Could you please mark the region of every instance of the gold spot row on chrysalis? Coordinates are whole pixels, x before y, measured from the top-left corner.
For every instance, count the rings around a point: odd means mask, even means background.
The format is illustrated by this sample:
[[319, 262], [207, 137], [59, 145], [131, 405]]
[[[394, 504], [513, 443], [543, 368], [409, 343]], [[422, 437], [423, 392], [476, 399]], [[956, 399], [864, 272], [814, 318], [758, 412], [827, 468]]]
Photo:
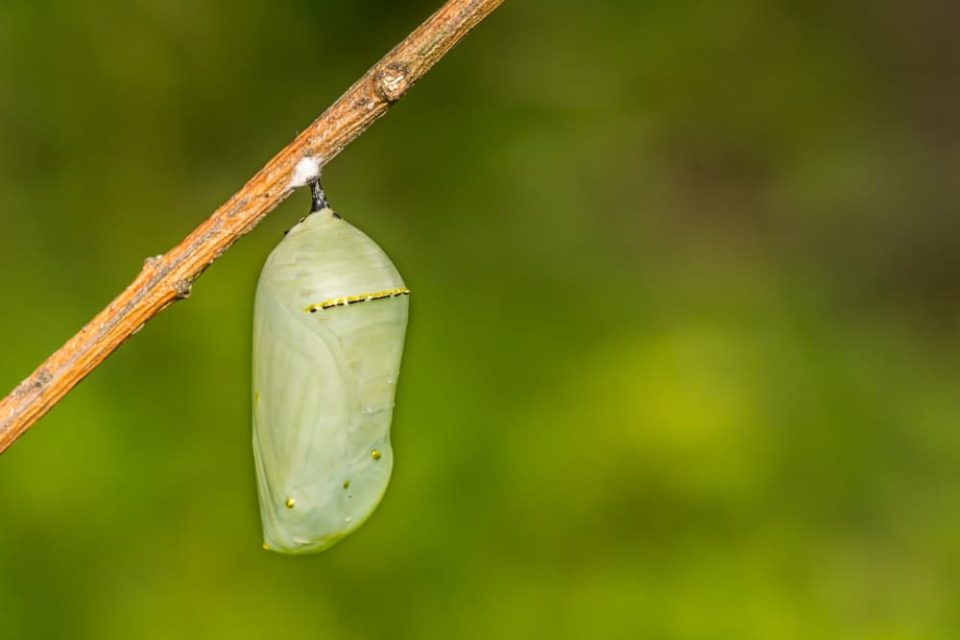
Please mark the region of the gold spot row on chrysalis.
[[319, 310], [323, 310], [339, 306], [344, 306], [360, 302], [396, 297], [410, 294], [410, 290], [406, 288], [396, 288], [383, 291], [359, 294], [340, 298], [333, 299], [310, 305], [304, 310], [310, 313], [314, 313]]

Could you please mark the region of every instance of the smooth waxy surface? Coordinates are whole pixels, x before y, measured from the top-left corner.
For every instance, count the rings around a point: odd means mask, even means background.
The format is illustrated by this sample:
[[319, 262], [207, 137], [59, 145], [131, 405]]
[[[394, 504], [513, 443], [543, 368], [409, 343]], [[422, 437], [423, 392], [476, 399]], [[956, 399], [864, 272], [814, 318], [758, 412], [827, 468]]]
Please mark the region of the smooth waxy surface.
[[371, 239], [327, 209], [312, 214], [296, 225], [270, 255], [260, 276], [255, 305], [253, 359], [254, 446], [265, 548], [286, 553], [305, 553], [323, 550], [358, 527], [376, 509], [389, 481], [393, 459], [390, 441], [390, 426], [408, 313], [405, 283], [387, 256]]

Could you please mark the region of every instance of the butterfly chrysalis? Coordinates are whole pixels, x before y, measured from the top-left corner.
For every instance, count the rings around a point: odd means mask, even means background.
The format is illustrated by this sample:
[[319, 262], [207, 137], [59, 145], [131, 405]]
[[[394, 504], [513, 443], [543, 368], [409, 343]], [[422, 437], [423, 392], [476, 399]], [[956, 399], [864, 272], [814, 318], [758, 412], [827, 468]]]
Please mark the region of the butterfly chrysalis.
[[387, 487], [393, 462], [390, 427], [408, 316], [408, 289], [388, 256], [365, 234], [341, 218], [328, 205], [318, 182], [314, 181], [311, 213], [292, 228], [269, 256], [260, 275], [255, 302], [253, 348], [253, 441], [265, 549], [297, 555], [324, 550], [359, 527], [377, 507]]

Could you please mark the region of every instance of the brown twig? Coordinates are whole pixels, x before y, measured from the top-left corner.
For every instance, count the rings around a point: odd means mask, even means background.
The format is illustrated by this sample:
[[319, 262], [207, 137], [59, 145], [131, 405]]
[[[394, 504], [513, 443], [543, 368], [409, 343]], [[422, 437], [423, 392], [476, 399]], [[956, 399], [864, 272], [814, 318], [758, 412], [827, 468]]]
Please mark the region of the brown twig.
[[146, 322], [175, 301], [188, 297], [194, 280], [241, 236], [248, 232], [293, 191], [304, 168], [318, 170], [373, 123], [462, 38], [504, 0], [450, 0], [375, 65], [340, 98], [183, 241], [163, 256], [148, 258], [137, 278], [109, 305], [0, 402], [0, 453], [5, 450], [69, 391], [128, 338], [140, 330]]

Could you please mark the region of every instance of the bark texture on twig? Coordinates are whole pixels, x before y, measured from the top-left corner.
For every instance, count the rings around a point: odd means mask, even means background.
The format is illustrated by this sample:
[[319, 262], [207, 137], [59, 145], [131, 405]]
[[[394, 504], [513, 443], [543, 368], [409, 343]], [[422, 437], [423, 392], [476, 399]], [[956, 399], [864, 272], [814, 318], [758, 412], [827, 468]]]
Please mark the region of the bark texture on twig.
[[147, 259], [138, 277], [99, 314], [0, 402], [0, 453], [6, 449], [94, 368], [154, 316], [174, 302], [189, 296], [193, 281], [228, 248], [294, 191], [295, 168], [305, 158], [312, 158], [320, 168], [372, 124], [464, 36], [504, 0], [450, 0], [375, 65], [314, 122], [281, 151], [224, 204], [175, 247], [163, 255]]

